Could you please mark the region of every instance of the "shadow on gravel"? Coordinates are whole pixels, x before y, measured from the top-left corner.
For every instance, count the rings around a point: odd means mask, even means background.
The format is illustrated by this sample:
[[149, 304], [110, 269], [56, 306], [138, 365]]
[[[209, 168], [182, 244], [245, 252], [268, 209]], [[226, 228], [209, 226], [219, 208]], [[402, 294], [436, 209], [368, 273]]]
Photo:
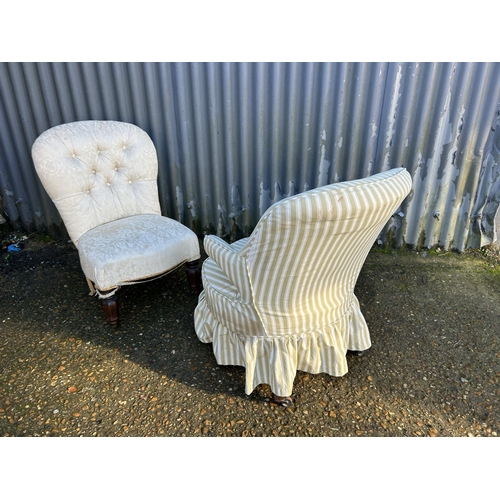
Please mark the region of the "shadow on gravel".
[[[89, 291], [79, 264], [77, 251], [69, 244], [49, 244], [34, 252], [11, 256], [9, 267], [2, 269], [6, 279], [13, 278], [10, 284], [11, 296], [4, 297], [2, 309], [10, 311], [9, 327], [27, 332], [43, 334], [80, 345], [90, 343], [103, 349], [104, 353], [120, 353], [124, 361], [140, 365], [188, 385], [197, 384], [205, 391], [217, 393], [219, 384], [211, 380], [216, 376], [211, 373], [216, 366], [210, 345], [203, 345], [196, 337], [193, 324], [193, 312], [198, 299], [189, 289], [183, 267], [162, 278], [146, 283], [123, 287], [119, 292], [121, 322], [117, 328], [107, 324], [98, 299], [89, 296]], [[241, 376], [244, 370], [236, 368], [235, 373]], [[233, 367], [228, 367], [229, 372], [233, 371]]]
[[499, 265], [467, 255], [400, 252], [371, 252], [359, 277], [356, 291], [371, 332], [373, 347], [362, 357], [349, 356], [349, 373], [341, 378], [298, 372], [294, 388], [294, 405], [286, 410], [269, 403], [270, 389], [261, 385], [249, 396], [244, 394], [244, 368], [217, 366], [210, 344], [202, 344], [195, 334], [192, 316], [198, 300], [189, 289], [183, 267], [159, 280], [120, 289], [121, 324], [115, 329], [106, 323], [98, 299], [89, 296], [86, 281], [80, 268], [77, 251], [67, 242], [46, 242], [35, 238], [16, 254], [0, 253], [0, 362], [0, 435], [191, 436], [462, 436], [472, 435], [495, 436], [500, 432], [499, 388], [500, 366], [500, 344], [497, 319], [500, 315]]

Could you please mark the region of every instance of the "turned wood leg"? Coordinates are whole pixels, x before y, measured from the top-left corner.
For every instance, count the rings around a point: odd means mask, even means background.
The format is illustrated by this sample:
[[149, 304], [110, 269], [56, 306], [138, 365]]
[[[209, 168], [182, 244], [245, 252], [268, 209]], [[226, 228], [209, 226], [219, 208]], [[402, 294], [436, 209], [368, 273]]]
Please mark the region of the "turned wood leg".
[[272, 393], [272, 402], [276, 404], [280, 405], [284, 407], [288, 407], [291, 406], [293, 402], [291, 397], [289, 396], [277, 396], [276, 394]]
[[199, 294], [201, 291], [202, 286], [201, 277], [201, 272], [200, 259], [186, 263], [186, 270], [190, 286], [194, 293]]
[[119, 319], [118, 305], [118, 301], [116, 294], [108, 298], [101, 299], [101, 304], [105, 314], [106, 321], [113, 326], [117, 326]]

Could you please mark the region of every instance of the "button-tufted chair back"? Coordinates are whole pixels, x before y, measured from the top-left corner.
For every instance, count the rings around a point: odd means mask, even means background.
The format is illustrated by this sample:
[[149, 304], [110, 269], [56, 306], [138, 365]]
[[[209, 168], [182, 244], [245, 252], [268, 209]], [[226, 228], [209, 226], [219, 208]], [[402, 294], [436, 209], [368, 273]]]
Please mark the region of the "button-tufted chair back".
[[75, 245], [83, 234], [95, 227], [108, 222], [133, 215], [161, 213], [158, 195], [157, 180], [158, 165], [155, 147], [148, 134], [135, 125], [114, 121], [80, 121], [56, 126], [42, 133], [35, 142], [32, 148], [32, 154], [36, 170], [44, 187], [59, 211], [70, 236]]
[[114, 121], [79, 121], [56, 126], [42, 133], [32, 145], [32, 157], [38, 176], [59, 212], [70, 236], [78, 250], [81, 266], [89, 284], [90, 294], [100, 297], [108, 323], [116, 326], [119, 320], [117, 290], [122, 286], [160, 277], [185, 263], [191, 289], [198, 294], [201, 286], [199, 262], [200, 250], [198, 237], [193, 231], [179, 222], [162, 215], [159, 201], [157, 183], [158, 165], [155, 147], [148, 134], [133, 124]]

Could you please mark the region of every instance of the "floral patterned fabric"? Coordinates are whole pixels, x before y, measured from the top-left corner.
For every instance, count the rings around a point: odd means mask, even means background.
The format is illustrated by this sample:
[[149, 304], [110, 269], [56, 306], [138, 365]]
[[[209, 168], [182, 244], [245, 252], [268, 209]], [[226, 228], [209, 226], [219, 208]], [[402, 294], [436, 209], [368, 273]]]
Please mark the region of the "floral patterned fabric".
[[101, 291], [109, 290], [124, 284], [163, 274], [182, 263], [200, 259], [199, 243], [196, 234], [180, 223], [161, 215], [157, 185], [158, 164], [155, 147], [148, 134], [135, 125], [113, 121], [80, 121], [56, 126], [42, 133], [32, 146], [33, 161], [41, 182], [57, 208], [72, 240], [79, 250], [80, 261], [85, 275]]
[[357, 277], [375, 239], [411, 189], [411, 177], [405, 169], [399, 168], [363, 179], [324, 186], [283, 200], [270, 207], [262, 217], [250, 237], [229, 245], [216, 236], [206, 236], [204, 245], [209, 258], [204, 262], [202, 273], [204, 289], [195, 312], [195, 331], [202, 342], [212, 342], [214, 353], [219, 364], [239, 365], [246, 367], [246, 393], [250, 394], [257, 385], [266, 382], [277, 396], [290, 396], [297, 370], [341, 376], [347, 372], [346, 350], [364, 351], [371, 346], [369, 331], [354, 293]]
[[200, 257], [200, 252], [198, 238], [192, 231], [177, 221], [158, 215], [147, 214], [127, 217], [98, 226], [85, 233], [79, 240], [79, 251], [81, 267], [86, 277], [92, 281], [99, 290], [104, 291], [126, 284], [156, 276], [174, 268], [185, 262], [196, 260]]
[[37, 173], [44, 187], [56, 206], [64, 222], [72, 241], [78, 246], [78, 241], [82, 234], [101, 224], [132, 215], [148, 213], [161, 214], [157, 189], [157, 177], [158, 167], [155, 147], [146, 132], [131, 124], [111, 121], [83, 121], [56, 126], [42, 133], [32, 146], [32, 155]]

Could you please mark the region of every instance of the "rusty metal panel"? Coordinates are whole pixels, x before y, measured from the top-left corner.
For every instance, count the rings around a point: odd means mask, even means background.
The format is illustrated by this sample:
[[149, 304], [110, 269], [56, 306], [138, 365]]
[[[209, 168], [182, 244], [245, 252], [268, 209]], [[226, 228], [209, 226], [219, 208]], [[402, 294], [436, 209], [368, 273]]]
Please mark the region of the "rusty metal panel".
[[328, 183], [358, 178], [402, 165], [413, 175], [414, 189], [378, 238], [387, 245], [425, 247], [439, 246], [461, 250], [490, 243], [497, 239], [500, 197], [500, 63], [94, 63], [0, 63], [0, 211], [14, 226], [43, 231], [65, 230], [57, 212], [39, 183], [30, 156], [31, 145], [39, 134], [51, 126], [76, 120], [93, 119], [121, 120], [137, 124], [150, 134], [157, 148], [159, 160], [159, 190], [163, 212], [195, 229], [199, 235], [210, 232], [233, 239], [249, 234], [265, 210], [279, 199]]
[[[480, 243], [475, 230], [477, 216], [486, 199], [486, 191], [495, 192], [495, 181], [493, 177], [484, 178], [485, 162], [490, 162], [490, 170], [498, 169], [498, 154], [495, 160], [493, 135], [498, 118], [500, 95], [500, 65], [479, 63], [398, 64], [396, 74], [388, 79], [388, 88], [392, 90], [392, 102], [394, 109], [385, 120], [387, 137], [391, 137], [392, 145], [386, 144], [378, 159], [392, 166], [403, 165], [412, 171], [414, 181], [413, 192], [406, 204], [407, 208], [402, 233], [405, 242], [419, 246], [431, 247], [435, 245], [462, 250], [467, 246], [476, 246], [492, 242], [494, 238], [493, 231], [483, 231]], [[495, 217], [494, 205], [498, 206], [498, 181], [492, 205], [488, 208], [489, 220]]]

